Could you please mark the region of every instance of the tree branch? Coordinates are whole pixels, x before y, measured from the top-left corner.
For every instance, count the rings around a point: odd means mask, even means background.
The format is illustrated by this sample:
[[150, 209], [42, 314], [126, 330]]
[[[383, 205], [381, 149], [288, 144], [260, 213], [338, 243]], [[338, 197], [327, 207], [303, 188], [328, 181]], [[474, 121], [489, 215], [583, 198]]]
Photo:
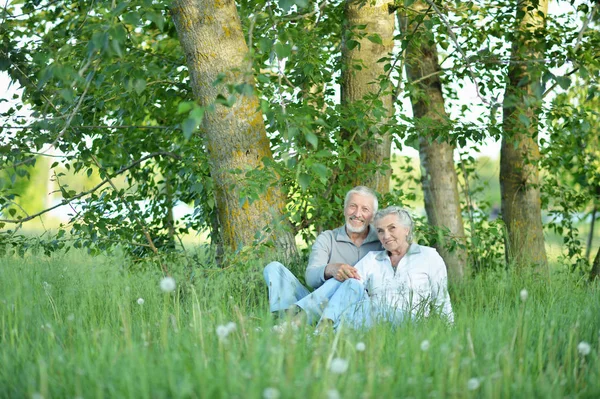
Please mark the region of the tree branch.
[[[156, 129], [173, 129], [178, 130], [182, 129], [178, 126], [163, 126], [165, 125], [158, 126], [154, 126], [146, 125], [148, 126], [140, 125], [119, 125], [115, 126], [103, 125], [83, 125], [81, 126], [73, 126], [72, 129], [84, 129], [88, 130], [97, 129]], [[36, 127], [35, 125], [13, 126], [15, 125], [5, 125], [0, 127], [0, 129], [8, 129], [12, 130], [25, 129], [32, 129]]]
[[452, 27], [444, 14], [443, 14], [432, 0], [425, 0], [434, 10], [438, 15], [448, 30], [448, 33], [450, 37], [459, 51], [463, 58], [468, 71], [475, 86], [476, 93], [478, 98], [485, 104], [489, 106], [494, 106], [490, 102], [482, 97], [480, 93], [479, 84], [476, 78], [475, 73], [470, 62], [452, 29]]
[[[158, 257], [158, 250], [154, 244], [152, 238], [149, 233], [144, 223], [135, 213], [128, 202], [124, 200], [123, 196], [122, 196], [110, 177], [107, 177], [105, 180], [110, 184], [114, 191], [121, 199], [125, 205], [128, 209], [132, 218], [137, 222], [141, 229], [153, 253]], [[159, 258], [157, 258], [163, 272], [168, 276], [169, 274], [167, 268]], [[99, 169], [104, 169], [98, 161], [94, 155], [90, 156], [94, 162]]]
[[[21, 224], [36, 218], [61, 206], [69, 204], [73, 201], [83, 197], [96, 191], [103, 186], [111, 181], [111, 177], [108, 177], [88, 191], [82, 192], [68, 199], [64, 199], [58, 204], [34, 214], [28, 216], [24, 218], [16, 219], [0, 219], [0, 223], [6, 223]], [[164, 151], [162, 152], [157, 152], [149, 154], [143, 157], [129, 165], [120, 169], [111, 176], [114, 177], [119, 175], [149, 159], [159, 156], [168, 156], [176, 159], [180, 159], [180, 157], [173, 153]]]

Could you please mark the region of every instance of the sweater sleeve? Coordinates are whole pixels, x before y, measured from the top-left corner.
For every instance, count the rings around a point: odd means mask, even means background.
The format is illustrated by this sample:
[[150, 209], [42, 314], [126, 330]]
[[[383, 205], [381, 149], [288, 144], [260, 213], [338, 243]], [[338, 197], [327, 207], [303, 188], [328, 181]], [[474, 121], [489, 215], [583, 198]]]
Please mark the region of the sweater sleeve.
[[306, 283], [313, 288], [319, 288], [325, 281], [325, 277], [324, 275], [325, 269], [331, 257], [332, 247], [332, 231], [325, 231], [318, 236], [312, 247], [308, 262], [307, 268], [305, 274]]

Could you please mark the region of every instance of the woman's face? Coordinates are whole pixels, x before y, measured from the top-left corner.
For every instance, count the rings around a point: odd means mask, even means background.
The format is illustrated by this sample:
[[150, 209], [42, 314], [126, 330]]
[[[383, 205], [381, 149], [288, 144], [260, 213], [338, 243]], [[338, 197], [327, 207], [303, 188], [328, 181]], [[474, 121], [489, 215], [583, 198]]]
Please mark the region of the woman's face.
[[407, 238], [409, 232], [409, 228], [402, 225], [397, 214], [390, 214], [380, 219], [374, 224], [380, 241], [386, 250], [392, 252], [400, 250], [408, 245]]

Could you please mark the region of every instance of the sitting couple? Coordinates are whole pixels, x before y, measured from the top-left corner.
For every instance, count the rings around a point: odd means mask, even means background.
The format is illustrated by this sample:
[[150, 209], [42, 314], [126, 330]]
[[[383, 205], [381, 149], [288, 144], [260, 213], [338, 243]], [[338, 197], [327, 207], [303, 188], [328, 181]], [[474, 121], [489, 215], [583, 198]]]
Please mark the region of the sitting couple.
[[386, 321], [398, 326], [406, 317], [427, 317], [433, 310], [453, 323], [453, 314], [447, 288], [447, 273], [445, 263], [435, 249], [412, 243], [413, 221], [408, 212], [400, 207], [392, 206], [378, 211], [378, 201], [374, 192], [366, 187], [358, 185], [346, 194], [344, 205], [345, 226], [322, 232], [313, 245], [305, 275], [307, 284], [316, 289], [311, 294], [287, 268], [278, 262], [272, 262], [265, 267], [264, 276], [268, 287], [271, 312], [302, 312], [311, 324], [319, 320], [319, 325], [332, 324], [335, 329], [343, 322], [354, 328], [367, 328], [380, 321]]

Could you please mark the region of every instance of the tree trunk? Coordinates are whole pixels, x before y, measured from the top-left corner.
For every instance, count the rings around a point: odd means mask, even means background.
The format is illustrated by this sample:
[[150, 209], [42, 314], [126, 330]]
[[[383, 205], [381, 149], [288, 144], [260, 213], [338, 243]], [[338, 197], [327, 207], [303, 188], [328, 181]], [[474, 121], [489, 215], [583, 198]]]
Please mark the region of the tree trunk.
[[500, 173], [502, 216], [507, 228], [506, 256], [508, 262], [519, 266], [531, 265], [539, 271], [547, 272], [547, 264], [541, 216], [541, 204], [539, 184], [539, 173], [537, 165], [540, 155], [537, 139], [538, 127], [538, 117], [542, 100], [541, 67], [537, 60], [543, 58], [543, 32], [548, 6], [548, 0], [527, 0], [519, 4], [517, 12], [517, 25], [514, 35], [511, 62], [508, 72], [508, 79], [503, 106], [503, 136], [501, 148]]
[[600, 277], [600, 246], [594, 260], [592, 268], [590, 274], [590, 280], [593, 280], [599, 277]]
[[[202, 126], [210, 161], [210, 170], [215, 186], [219, 224], [225, 246], [233, 250], [255, 244], [258, 237], [273, 239], [276, 243], [275, 248], [287, 257], [293, 256], [296, 252], [294, 237], [287, 228], [287, 222], [282, 222], [285, 204], [281, 189], [273, 187], [276, 177], [271, 174], [266, 174], [267, 181], [259, 182], [267, 189], [260, 193], [260, 200], [250, 201], [241, 200], [248, 193], [252, 193], [253, 187], [246, 181], [245, 172], [264, 169], [263, 159], [271, 159], [272, 155], [257, 97], [253, 94], [239, 96], [232, 107], [215, 104], [218, 94], [229, 97], [225, 84], [254, 84], [247, 55], [248, 50], [242, 31], [241, 23], [233, 0], [175, 0], [171, 9], [180, 42], [186, 56], [193, 92], [200, 106], [214, 106], [214, 111], [206, 111]], [[224, 76], [223, 83], [214, 83]]]
[[[383, 173], [371, 173], [368, 168], [364, 171], [358, 168], [356, 184], [365, 185], [383, 194], [388, 192], [391, 173], [390, 163], [391, 135], [384, 131], [383, 126], [394, 112], [391, 93], [392, 85], [382, 89], [379, 83], [382, 76], [389, 74], [383, 69], [387, 62], [378, 62], [381, 58], [386, 57], [393, 51], [393, 39], [395, 23], [393, 14], [388, 11], [389, 1], [383, 0], [369, 1], [347, 0], [345, 8], [344, 37], [342, 44], [342, 69], [341, 102], [346, 107], [360, 104], [370, 122], [363, 128], [359, 127], [353, 132], [348, 132], [348, 138], [353, 138], [360, 147], [362, 165], [369, 165], [373, 168], [386, 164], [389, 168]], [[357, 29], [361, 25], [366, 25], [365, 29]], [[356, 35], [365, 35], [362, 39]], [[355, 41], [360, 44], [353, 47]]]
[[593, 242], [593, 239], [595, 227], [595, 222], [597, 210], [597, 208], [595, 204], [591, 213], [591, 219], [590, 230], [588, 234], [587, 244], [586, 249], [585, 260], [589, 260], [591, 254], [591, 250]]
[[410, 88], [410, 96], [416, 125], [420, 132], [419, 149], [425, 205], [429, 223], [436, 228], [449, 230], [452, 240], [456, 240], [460, 245], [450, 249], [445, 236], [441, 234], [436, 246], [447, 266], [449, 278], [455, 281], [462, 279], [468, 254], [462, 245], [466, 242], [458, 189], [458, 180], [453, 155], [455, 147], [447, 142], [440, 142], [435, 139], [450, 130], [440, 80], [440, 68], [437, 51], [432, 31], [415, 19], [418, 14], [427, 12], [428, 6], [422, 0], [411, 4], [411, 11], [406, 24], [400, 23], [412, 36], [406, 51], [406, 68], [407, 78]]

